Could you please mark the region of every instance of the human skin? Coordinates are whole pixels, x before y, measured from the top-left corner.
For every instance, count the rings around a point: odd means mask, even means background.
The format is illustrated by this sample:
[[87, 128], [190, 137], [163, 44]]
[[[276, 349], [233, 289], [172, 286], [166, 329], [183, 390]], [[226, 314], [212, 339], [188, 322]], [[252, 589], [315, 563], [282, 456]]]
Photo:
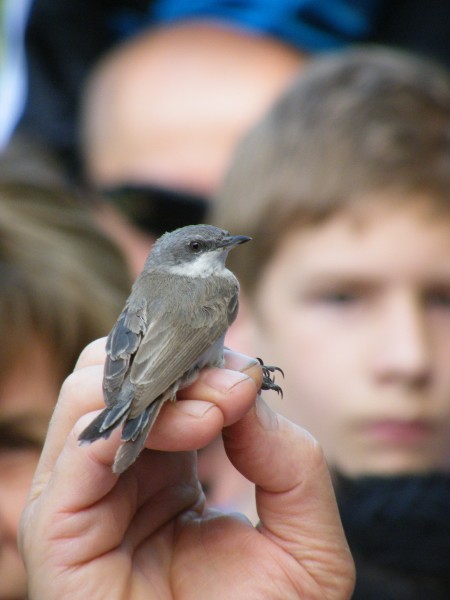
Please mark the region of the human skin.
[[[81, 357], [76, 371], [64, 385], [52, 421], [21, 524], [21, 546], [29, 578], [30, 600], [65, 598], [159, 598], [226, 599], [230, 598], [268, 599], [347, 599], [353, 590], [354, 568], [341, 526], [328, 470], [319, 446], [309, 434], [272, 412], [256, 394], [261, 382], [261, 369], [254, 360], [227, 351], [225, 369], [205, 369], [196, 383], [182, 392], [181, 402], [165, 404], [146, 445], [151, 449], [144, 451], [133, 466], [119, 477], [110, 470], [119, 441], [118, 431], [108, 440], [80, 447], [76, 437], [103, 403], [101, 386], [104, 355], [104, 340], [92, 344]], [[260, 523], [256, 529], [241, 515], [227, 515], [204, 508], [204, 498], [196, 475], [194, 450], [215, 438], [222, 430], [228, 458], [255, 486]]]
[[30, 334], [27, 347], [23, 349], [20, 359], [2, 377], [0, 384], [0, 599], [5, 600], [20, 600], [26, 596], [26, 577], [22, 561], [17, 546], [17, 535], [20, 518], [36, 467], [50, 416], [58, 395], [53, 356], [43, 341], [35, 338]]
[[222, 179], [238, 140], [265, 112], [286, 87], [306, 59], [300, 52], [268, 36], [251, 35], [242, 30], [213, 23], [189, 21], [146, 31], [130, 39], [110, 52], [94, 71], [85, 92], [81, 123], [86, 175], [95, 186], [108, 187], [132, 183], [139, 184], [151, 183], [172, 189], [178, 189], [208, 196], [214, 193]]
[[357, 213], [342, 213], [318, 225], [294, 229], [285, 236], [261, 276], [252, 308], [257, 318], [248, 329], [252, 331], [249, 351], [256, 347], [267, 362], [282, 366], [285, 372], [284, 399], [271, 403], [289, 418], [307, 428], [320, 442], [331, 465], [347, 475], [418, 473], [449, 470], [450, 440], [450, 226], [448, 215], [434, 212], [432, 198], [422, 197], [401, 203], [394, 194], [361, 198], [362, 209]]

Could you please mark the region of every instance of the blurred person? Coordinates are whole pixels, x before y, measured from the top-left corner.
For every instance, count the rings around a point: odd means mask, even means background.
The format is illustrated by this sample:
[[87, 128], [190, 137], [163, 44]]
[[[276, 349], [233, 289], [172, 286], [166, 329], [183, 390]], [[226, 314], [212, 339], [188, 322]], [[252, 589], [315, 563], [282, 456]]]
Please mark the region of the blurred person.
[[[314, 61], [262, 121], [242, 140], [214, 205], [214, 224], [227, 229], [243, 231], [254, 239], [228, 262], [242, 284], [241, 312], [225, 343], [281, 366], [285, 373], [283, 400], [271, 402], [285, 416], [307, 428], [323, 446], [327, 460], [335, 475], [339, 506], [357, 569], [356, 599], [441, 600], [450, 596], [448, 560], [450, 549], [450, 239], [450, 79], [446, 70], [413, 56], [378, 48], [350, 51]], [[220, 476], [210, 474], [210, 489], [221, 486]]]
[[0, 187], [0, 358], [0, 600], [18, 600], [26, 597], [25, 573], [16, 545], [18, 523], [38, 460], [47, 428], [62, 382], [72, 370], [82, 348], [90, 341], [108, 332], [120, 312], [129, 288], [128, 276], [123, 258], [116, 248], [99, 230], [85, 208], [79, 205], [79, 201], [61, 187], [12, 181], [6, 182], [3, 172]]
[[0, 153], [0, 182], [11, 182], [46, 187], [59, 188], [63, 189], [68, 183], [62, 162], [58, 159], [57, 155], [41, 142], [34, 138], [24, 134], [16, 134]]
[[[225, 169], [235, 142], [282, 90], [293, 69], [303, 64], [309, 56], [331, 49], [339, 49], [361, 41], [389, 39], [395, 45], [397, 32], [404, 47], [419, 47], [421, 51], [446, 55], [445, 21], [442, 17], [442, 1], [427, 7], [427, 27], [422, 17], [422, 0], [407, 4], [409, 9], [381, 0], [366, 2], [354, 7], [340, 0], [324, 7], [322, 3], [282, 2], [270, 9], [263, 3], [239, 3], [231, 5], [215, 1], [192, 4], [167, 0], [135, 2], [120, 0], [105, 5], [97, 0], [34, 0], [27, 31], [27, 51], [29, 70], [29, 98], [19, 130], [46, 141], [64, 161], [72, 175], [79, 179], [84, 164], [91, 182], [108, 188], [112, 206], [104, 205], [98, 219], [125, 250], [134, 273], [138, 273], [154, 238], [167, 231], [183, 225], [202, 222], [206, 205]], [[100, 123], [94, 134], [107, 141], [97, 153], [96, 144], [79, 145], [79, 127], [89, 109], [83, 109], [83, 90], [97, 62], [109, 64], [109, 53], [118, 64], [104, 79], [108, 90], [97, 94], [103, 99], [94, 106], [94, 119]]]
[[83, 155], [87, 177], [99, 187], [113, 187], [129, 182], [137, 185], [150, 183], [163, 188], [176, 189], [208, 197], [220, 183], [236, 143], [245, 131], [261, 117], [292, 78], [302, 61], [298, 52], [269, 38], [258, 37], [218, 25], [187, 23], [168, 28], [158, 28], [134, 37], [108, 53], [93, 71], [88, 81], [82, 126]]
[[81, 116], [81, 143], [85, 177], [94, 188], [106, 191], [114, 211], [105, 205], [99, 219], [125, 248], [134, 272], [140, 271], [153, 239], [166, 231], [185, 225], [203, 222], [207, 204], [222, 178], [237, 142], [243, 133], [260, 118], [291, 80], [302, 62], [302, 57], [298, 52], [274, 40], [211, 24], [205, 25], [188, 23], [144, 32], [110, 51], [93, 70], [87, 83]]

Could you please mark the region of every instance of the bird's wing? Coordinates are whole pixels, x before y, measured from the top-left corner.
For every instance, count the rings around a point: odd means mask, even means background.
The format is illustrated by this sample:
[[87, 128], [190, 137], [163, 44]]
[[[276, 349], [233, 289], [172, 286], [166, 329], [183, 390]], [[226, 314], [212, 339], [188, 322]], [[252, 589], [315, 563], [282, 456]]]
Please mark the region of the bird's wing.
[[140, 301], [132, 303], [128, 302], [108, 336], [106, 346], [106, 351], [107, 355], [105, 363], [103, 385], [104, 390], [105, 402], [108, 408], [115, 406], [119, 392], [129, 369], [130, 363], [139, 346], [141, 340], [147, 328], [146, 316], [147, 312], [147, 301], [142, 297]]
[[165, 391], [189, 370], [211, 345], [223, 336], [229, 325], [229, 306], [233, 314], [239, 287], [225, 286], [219, 295], [214, 294], [216, 300], [201, 303], [189, 302], [191, 309], [187, 315], [183, 309], [173, 313], [169, 312], [164, 319], [158, 320], [151, 318], [145, 334], [134, 357], [130, 370], [130, 379], [133, 384], [146, 387], [146, 394], [142, 401], [143, 406], [138, 406], [140, 401], [136, 398], [133, 407], [133, 414], [137, 414], [144, 409], [147, 404]]

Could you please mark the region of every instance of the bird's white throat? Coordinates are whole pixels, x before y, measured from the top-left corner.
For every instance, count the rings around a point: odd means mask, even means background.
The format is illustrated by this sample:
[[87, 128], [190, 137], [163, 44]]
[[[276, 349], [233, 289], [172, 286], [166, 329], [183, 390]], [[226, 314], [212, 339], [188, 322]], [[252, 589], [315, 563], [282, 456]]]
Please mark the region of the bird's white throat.
[[221, 276], [233, 276], [231, 272], [225, 267], [225, 263], [227, 252], [221, 251], [205, 252], [196, 257], [195, 260], [177, 265], [171, 265], [163, 268], [168, 272], [175, 275], [181, 275], [194, 278], [205, 278], [212, 275]]

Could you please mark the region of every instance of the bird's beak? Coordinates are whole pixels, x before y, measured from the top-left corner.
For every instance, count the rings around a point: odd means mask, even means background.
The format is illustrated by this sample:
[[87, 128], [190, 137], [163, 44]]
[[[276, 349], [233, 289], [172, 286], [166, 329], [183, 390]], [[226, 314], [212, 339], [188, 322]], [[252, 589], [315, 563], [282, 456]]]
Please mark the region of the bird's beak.
[[238, 245], [242, 244], [251, 240], [252, 238], [248, 236], [236, 235], [238, 236], [228, 236], [224, 238], [220, 244], [220, 247], [226, 248], [230, 249], [237, 245]]

